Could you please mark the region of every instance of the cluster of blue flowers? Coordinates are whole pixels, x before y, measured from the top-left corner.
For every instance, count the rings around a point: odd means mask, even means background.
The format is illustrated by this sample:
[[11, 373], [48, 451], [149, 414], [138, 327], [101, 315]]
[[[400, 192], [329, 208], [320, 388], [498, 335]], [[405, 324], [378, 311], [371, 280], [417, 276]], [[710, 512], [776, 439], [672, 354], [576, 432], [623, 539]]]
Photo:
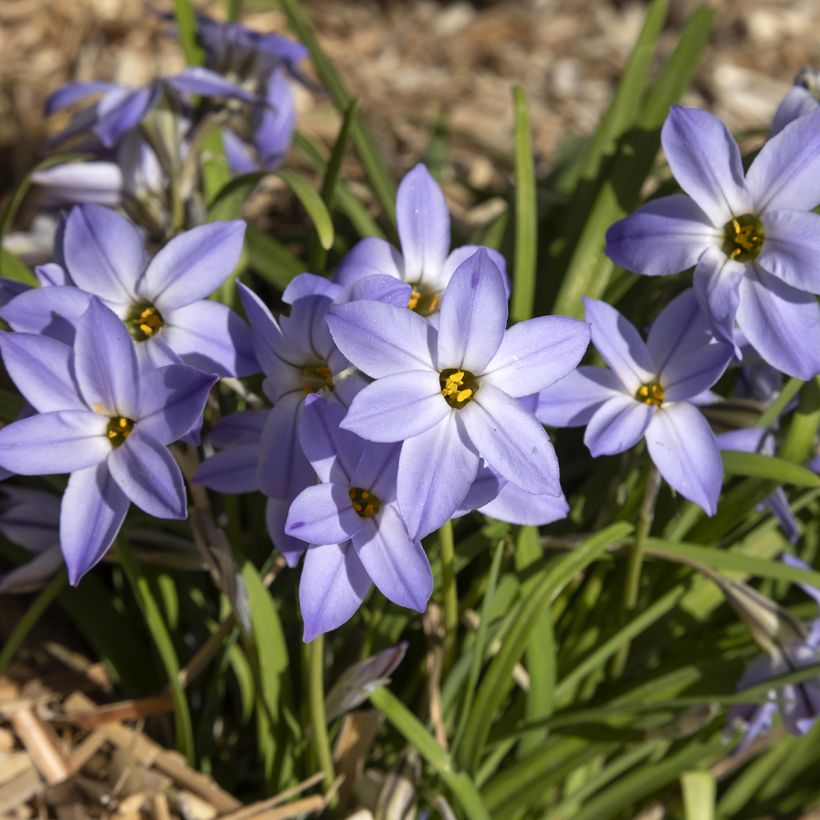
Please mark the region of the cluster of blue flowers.
[[[290, 281], [278, 317], [248, 286], [237, 285], [246, 318], [209, 297], [228, 280], [241, 257], [245, 225], [241, 220], [206, 223], [191, 156], [203, 132], [219, 122], [230, 167], [237, 173], [278, 165], [290, 143], [294, 117], [289, 78], [299, 79], [300, 44], [200, 18], [198, 31], [208, 64], [134, 90], [97, 82], [67, 86], [52, 96], [49, 112], [96, 95], [56, 138], [94, 152], [95, 160], [40, 170], [34, 180], [61, 203], [76, 203], [60, 223], [51, 262], [37, 267], [38, 288], [8, 284], [0, 314], [11, 330], [0, 335], [4, 367], [26, 402], [22, 417], [0, 430], [0, 468], [18, 475], [70, 474], [58, 513], [50, 506], [49, 537], [36, 542], [41, 567], [53, 572], [57, 543], [75, 585], [110, 549], [131, 503], [156, 518], [186, 518], [186, 487], [169, 445], [181, 440], [196, 448], [210, 391], [219, 378], [262, 375], [262, 391], [270, 405], [226, 414], [207, 433], [208, 453], [192, 481], [221, 493], [261, 492], [266, 498], [268, 535], [292, 568], [302, 560], [300, 599], [306, 642], [348, 621], [373, 585], [397, 605], [424, 612], [434, 583], [421, 539], [469, 510], [516, 524], [544, 525], [568, 515], [556, 455], [544, 426], [585, 426], [584, 442], [594, 457], [624, 452], [644, 440], [649, 456], [670, 487], [712, 515], [717, 510], [723, 475], [719, 446], [762, 450], [766, 431], [732, 433], [721, 444], [701, 409], [721, 399], [712, 389], [730, 364], [808, 378], [820, 372], [820, 218], [820, 110], [801, 101], [778, 113], [775, 131], [744, 175], [739, 148], [721, 122], [706, 112], [674, 106], [662, 131], [664, 152], [683, 193], [654, 200], [609, 229], [606, 251], [614, 262], [636, 273], [659, 277], [694, 268], [693, 285], [666, 304], [645, 337], [611, 305], [587, 299], [586, 321], [545, 315], [507, 327], [510, 285], [500, 253], [474, 245], [451, 249], [450, 218], [443, 194], [423, 164], [412, 169], [399, 185], [396, 209], [400, 249], [379, 238], [364, 238], [344, 257], [332, 278], [305, 273]], [[40, 501], [12, 489], [10, 534]], [[606, 367], [580, 365], [591, 341]], [[194, 114], [189, 95], [202, 97]]]

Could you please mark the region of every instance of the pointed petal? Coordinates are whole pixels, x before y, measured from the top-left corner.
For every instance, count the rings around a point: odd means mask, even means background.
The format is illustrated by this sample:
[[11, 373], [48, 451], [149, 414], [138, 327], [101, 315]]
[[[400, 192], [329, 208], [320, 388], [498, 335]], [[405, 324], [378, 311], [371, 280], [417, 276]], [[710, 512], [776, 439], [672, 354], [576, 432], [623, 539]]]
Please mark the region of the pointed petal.
[[506, 266], [506, 261], [502, 254], [494, 249], [477, 245], [465, 245], [453, 250], [446, 259], [437, 282], [432, 280], [428, 284], [438, 290], [444, 290], [460, 265], [472, 256], [479, 250], [484, 250], [502, 274], [504, 283], [505, 299], [509, 300], [510, 292], [510, 284]]
[[794, 121], [765, 143], [750, 167], [747, 176], [747, 184], [754, 198], [755, 212], [759, 214], [784, 209], [812, 210], [820, 201], [820, 117], [820, 109]]
[[197, 95], [214, 96], [222, 96], [239, 99], [245, 102], [254, 103], [260, 101], [257, 95], [244, 89], [215, 72], [200, 66], [189, 66], [176, 75], [164, 78], [164, 82], [179, 91]]
[[397, 480], [398, 462], [402, 445], [398, 443], [389, 444], [367, 443], [357, 464], [350, 482], [352, 486], [373, 491], [383, 505], [393, 501], [397, 495]]
[[731, 345], [717, 341], [712, 334], [711, 322], [701, 309], [694, 291], [688, 288], [676, 297], [661, 311], [649, 332], [647, 346], [660, 381], [664, 388], [666, 401], [677, 401], [691, 398], [712, 386], [723, 373], [735, 354]]
[[307, 551], [300, 581], [299, 592], [300, 605], [304, 626], [303, 640], [308, 643], [318, 635], [335, 629], [350, 619], [360, 605], [372, 584], [351, 543], [311, 546]]
[[516, 324], [505, 333], [499, 349], [488, 365], [482, 379], [482, 384], [490, 383], [514, 398], [533, 394], [558, 381], [577, 367], [589, 344], [591, 329], [587, 323], [570, 318], [557, 316], [544, 316]]
[[709, 248], [700, 259], [694, 273], [693, 282], [695, 294], [703, 311], [709, 316], [712, 329], [717, 336], [728, 343], [733, 344], [735, 322], [739, 299], [740, 284], [746, 271], [746, 265], [730, 259], [717, 248]]
[[37, 288], [33, 288], [18, 295], [0, 309], [0, 317], [9, 323], [15, 331], [43, 335], [57, 340], [67, 345], [73, 345], [76, 331], [76, 325], [80, 317], [87, 309], [91, 296], [86, 292], [71, 286], [49, 286]]
[[400, 455], [398, 475], [398, 489], [399, 509], [411, 538], [420, 539], [446, 522], [456, 510], [466, 495], [477, 473], [479, 458], [470, 445], [453, 411], [438, 424], [421, 434], [405, 441]]
[[362, 529], [365, 521], [353, 509], [347, 486], [333, 483], [324, 483], [305, 488], [294, 500], [291, 504], [285, 527], [285, 533], [312, 544], [320, 545], [347, 541]]
[[540, 392], [534, 413], [537, 419], [544, 424], [559, 427], [572, 427], [586, 425], [601, 404], [614, 395], [624, 395], [622, 385], [615, 375], [606, 368], [586, 366], [582, 366]]
[[149, 434], [161, 444], [166, 445], [176, 441], [188, 432], [203, 412], [210, 390], [217, 381], [217, 377], [184, 365], [172, 365], [143, 372], [140, 385], [138, 420], [138, 429]]
[[123, 322], [97, 299], [92, 297], [88, 309], [78, 322], [74, 350], [74, 365], [76, 378], [87, 405], [96, 411], [109, 416], [119, 415], [134, 420], [139, 416], [139, 373], [136, 354], [132, 340]]
[[134, 89], [119, 88], [103, 96], [96, 107], [96, 121], [92, 129], [106, 148], [113, 148], [126, 133], [137, 126], [158, 101], [161, 94], [160, 84], [154, 83], [148, 86]]
[[162, 312], [178, 308], [209, 296], [225, 281], [235, 268], [241, 254], [246, 224], [240, 220], [225, 222], [214, 222], [198, 226], [175, 237], [158, 252], [149, 265], [138, 285], [140, 295], [154, 304]]
[[420, 543], [410, 538], [405, 525], [393, 504], [383, 506], [378, 518], [369, 520], [353, 539], [353, 545], [368, 575], [382, 594], [396, 604], [423, 612], [432, 593], [433, 579], [429, 561]]
[[81, 289], [111, 302], [127, 305], [133, 301], [137, 281], [145, 268], [146, 258], [142, 237], [136, 227], [128, 220], [114, 211], [97, 205], [85, 204], [73, 208], [66, 220], [63, 243], [63, 252], [67, 269], [74, 283]]
[[412, 286], [392, 276], [380, 274], [365, 277], [358, 280], [349, 286], [346, 301], [369, 300], [383, 302], [402, 308], [407, 307], [412, 295]]
[[186, 364], [204, 371], [222, 376], [246, 377], [260, 371], [254, 352], [252, 335], [249, 327], [235, 312], [225, 305], [209, 300], [201, 300], [170, 311], [165, 317], [165, 324], [160, 333], [168, 344]]
[[820, 309], [814, 296], [794, 289], [757, 267], [752, 267], [741, 283], [737, 320], [752, 347], [769, 363], [786, 374], [806, 380], [820, 372]]
[[7, 333], [0, 333], [0, 348], [6, 370], [22, 395], [40, 413], [61, 410], [88, 410], [87, 405], [82, 400], [73, 377], [71, 362], [72, 352], [70, 347], [49, 337], [25, 333]]
[[404, 279], [404, 262], [399, 251], [385, 240], [377, 237], [366, 237], [358, 242], [343, 258], [338, 267], [334, 276], [334, 281], [343, 286], [349, 286], [361, 279], [374, 275], [386, 275], [400, 279]]
[[411, 283], [435, 281], [447, 257], [450, 243], [450, 219], [443, 193], [424, 165], [419, 164], [406, 174], [398, 187], [396, 205], [396, 218], [404, 262], [404, 278]]
[[238, 288], [240, 297], [246, 314], [250, 322], [253, 348], [257, 359], [264, 373], [268, 374], [274, 371], [281, 363], [282, 359], [280, 352], [285, 345], [281, 329], [268, 308], [257, 295], [239, 281]]
[[558, 464], [554, 449], [545, 430], [532, 414], [517, 401], [492, 385], [482, 383], [476, 397], [459, 412], [467, 433], [475, 449], [494, 470], [526, 491], [537, 494], [547, 493], [556, 496], [561, 493], [558, 477]]
[[119, 531], [130, 504], [129, 500], [112, 479], [106, 464], [101, 463], [95, 466], [73, 472], [69, 480], [63, 499], [60, 518], [60, 544], [68, 570], [69, 582], [76, 586], [84, 574], [97, 564], [108, 550]]
[[44, 193], [58, 202], [73, 203], [90, 203], [115, 208], [121, 203], [125, 185], [121, 168], [115, 162], [99, 161], [70, 162], [42, 170], [31, 175], [32, 182], [44, 189]]
[[115, 482], [130, 500], [147, 513], [159, 518], [184, 519], [187, 515], [186, 494], [180, 469], [167, 449], [151, 436], [136, 428], [122, 445], [113, 450], [108, 459], [108, 467]]
[[610, 398], [599, 407], [589, 421], [584, 438], [584, 442], [594, 457], [619, 453], [631, 448], [643, 437], [656, 411], [654, 408], [629, 396], [619, 395]]
[[[337, 404], [329, 402], [316, 394], [306, 397], [299, 425], [299, 439], [304, 453], [322, 483], [333, 481], [349, 485], [355, 469], [361, 457], [365, 444], [359, 436], [339, 427], [346, 415], [344, 408]], [[312, 543], [330, 543], [326, 540]]]
[[413, 371], [382, 378], [369, 385], [356, 395], [341, 426], [368, 441], [381, 442], [398, 442], [420, 434], [435, 426], [450, 413], [451, 409], [443, 398], [438, 374], [428, 371]]
[[787, 125], [799, 117], [814, 110], [818, 107], [818, 102], [808, 88], [801, 85], [795, 84], [786, 94], [780, 103], [773, 118], [770, 134], [770, 138], [775, 136]]
[[22, 475], [49, 475], [73, 472], [96, 464], [104, 460], [112, 450], [106, 435], [108, 418], [86, 410], [70, 410], [39, 414], [16, 421], [0, 429], [0, 466], [14, 473]]
[[722, 227], [734, 216], [745, 214], [752, 210], [751, 199], [745, 184], [740, 153], [734, 139], [720, 120], [707, 111], [673, 105], [662, 129], [662, 144], [675, 179], [715, 226]]
[[276, 70], [269, 78], [265, 95], [266, 104], [255, 106], [252, 113], [253, 141], [264, 168], [271, 169], [278, 167], [283, 161], [292, 141], [296, 115], [294, 98], [284, 70]]
[[338, 284], [329, 280], [325, 277], [310, 273], [304, 272], [293, 278], [288, 284], [282, 294], [282, 301], [291, 305], [299, 299], [311, 296], [324, 296], [331, 300], [335, 300], [342, 292], [343, 288]]
[[93, 94], [104, 92], [117, 88], [113, 83], [94, 81], [84, 81], [65, 84], [49, 96], [46, 102], [44, 113], [48, 116], [61, 109]]
[[255, 409], [253, 410], [237, 411], [224, 416], [215, 424], [210, 433], [209, 440], [214, 447], [221, 448], [250, 444], [258, 447], [260, 437], [270, 411], [269, 409]]
[[568, 515], [569, 506], [563, 494], [556, 496], [544, 494], [537, 495], [528, 493], [511, 482], [504, 482], [498, 494], [493, 500], [479, 508], [480, 513], [496, 519], [519, 525], [542, 526], [564, 518]]
[[265, 507], [265, 517], [268, 534], [275, 548], [281, 552], [288, 567], [294, 568], [308, 549], [307, 543], [286, 534], [284, 529], [287, 516], [292, 499], [282, 499], [268, 498]]
[[442, 299], [439, 321], [439, 329], [437, 347], [437, 369], [462, 368], [475, 374], [481, 374], [498, 349], [504, 336], [507, 318], [507, 307], [503, 276], [484, 249], [480, 249], [459, 266], [449, 283]]
[[646, 441], [650, 456], [665, 480], [682, 495], [700, 506], [711, 516], [716, 512], [723, 474], [721, 457], [714, 435], [706, 420], [697, 408], [686, 402], [680, 402], [665, 407], [655, 414], [646, 433]]
[[373, 379], [414, 370], [435, 370], [431, 353], [435, 346], [436, 332], [422, 317], [409, 310], [382, 303], [367, 301], [332, 306], [327, 312], [327, 322], [334, 341], [346, 358]]
[[641, 385], [652, 381], [655, 377], [653, 363], [645, 344], [635, 327], [613, 307], [601, 301], [585, 298], [586, 318], [591, 326], [591, 339], [596, 349], [621, 382], [628, 393], [633, 396]]
[[720, 233], [690, 197], [682, 193], [651, 201], [630, 215], [611, 226], [606, 235], [606, 253], [613, 262], [628, 270], [645, 275], [655, 276], [672, 275], [694, 266], [705, 249], [720, 240]]
[[764, 225], [765, 239], [761, 252], [757, 259], [758, 265], [771, 274], [779, 278], [792, 287], [814, 294], [820, 293], [820, 215], [814, 213], [794, 210], [778, 210], [765, 213], [762, 220]]
[[259, 455], [259, 444], [238, 444], [218, 452], [211, 456], [200, 465], [193, 481], [217, 492], [233, 494], [249, 493], [258, 490], [256, 477]]

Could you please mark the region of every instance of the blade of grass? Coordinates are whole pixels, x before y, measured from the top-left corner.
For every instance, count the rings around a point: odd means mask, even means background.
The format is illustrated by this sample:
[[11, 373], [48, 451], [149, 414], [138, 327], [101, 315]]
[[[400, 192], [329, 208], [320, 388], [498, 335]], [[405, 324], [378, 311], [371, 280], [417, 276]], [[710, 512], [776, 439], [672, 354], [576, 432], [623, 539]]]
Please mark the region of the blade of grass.
[[286, 246], [273, 237], [255, 229], [247, 228], [245, 238], [245, 249], [247, 253], [250, 267], [263, 278], [279, 289], [283, 290], [291, 280], [304, 271], [304, 265], [297, 256], [290, 251]]
[[515, 246], [511, 311], [511, 319], [516, 322], [532, 318], [536, 281], [537, 243], [537, 228], [538, 222], [535, 171], [531, 131], [527, 102], [522, 88], [514, 87], [513, 92], [515, 127]]
[[187, 64], [191, 66], [200, 66], [204, 64], [204, 53], [198, 43], [196, 36], [196, 17], [189, 0], [174, 0], [174, 12], [178, 30], [177, 37]]
[[795, 486], [811, 488], [820, 487], [820, 477], [811, 471], [791, 461], [776, 457], [761, 454], [728, 450], [722, 450], [721, 455], [725, 474], [731, 476], [759, 477], [775, 481], [780, 484], [790, 484]]

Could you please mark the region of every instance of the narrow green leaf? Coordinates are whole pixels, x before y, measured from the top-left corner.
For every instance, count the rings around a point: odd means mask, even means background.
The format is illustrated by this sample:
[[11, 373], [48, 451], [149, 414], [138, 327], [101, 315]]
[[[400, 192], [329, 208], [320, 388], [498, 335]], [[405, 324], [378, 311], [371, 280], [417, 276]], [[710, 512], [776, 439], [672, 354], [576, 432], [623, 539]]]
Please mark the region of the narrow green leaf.
[[477, 771], [484, 746], [492, 724], [491, 716], [497, 715], [505, 696], [513, 684], [512, 673], [514, 667], [524, 653], [529, 642], [532, 625], [572, 578], [605, 551], [610, 544], [623, 538], [633, 530], [630, 524], [618, 523], [603, 530], [566, 555], [552, 562], [535, 587], [521, 602], [503, 639], [501, 649], [490, 665], [479, 688], [463, 742], [464, 756], [464, 768], [472, 772]]
[[188, 66], [200, 66], [204, 64], [204, 53], [198, 43], [196, 36], [196, 16], [189, 0], [174, 0], [174, 11], [178, 32], [177, 37]]
[[293, 192], [301, 202], [311, 219], [316, 229], [322, 247], [327, 250], [332, 246], [334, 237], [334, 229], [328, 210], [319, 194], [302, 176], [291, 170], [283, 169], [272, 172], [288, 184]]
[[[211, 202], [231, 179], [232, 174], [225, 154], [222, 133], [219, 127], [214, 126], [208, 130], [202, 139], [201, 164], [201, 170], [205, 200]], [[236, 218], [239, 214], [239, 206], [234, 214], [223, 217], [214, 217], [209, 215], [209, 220]]]
[[291, 280], [304, 271], [304, 264], [286, 246], [270, 235], [248, 227], [245, 237], [245, 246], [247, 253], [250, 267], [261, 276], [279, 289], [283, 290]]
[[386, 688], [378, 688], [369, 695], [371, 702], [428, 763], [449, 788], [470, 820], [490, 820], [490, 816], [474, 784], [466, 774], [454, 771], [448, 754], [427, 731], [414, 715]]
[[13, 254], [6, 249], [0, 246], [0, 276], [27, 284], [35, 287], [40, 284], [31, 269]]
[[[296, 35], [309, 50], [318, 75], [340, 113], [344, 113], [350, 105], [351, 97], [344, 85], [339, 72], [324, 53], [314, 33], [306, 12], [299, 0], [279, 0], [290, 27]], [[356, 116], [351, 135], [356, 149], [374, 192], [384, 212], [391, 224], [395, 224], [395, 204], [396, 188], [386, 164], [379, 151], [375, 140], [364, 125], [360, 116]]]
[[515, 247], [511, 313], [512, 320], [517, 322], [532, 318], [536, 281], [537, 243], [537, 226], [538, 222], [535, 171], [530, 122], [526, 98], [522, 88], [516, 86], [513, 91], [515, 126]]
[[192, 765], [194, 761], [194, 748], [192, 724], [185, 693], [179, 681], [179, 664], [173, 642], [161, 614], [160, 608], [152, 593], [150, 583], [133, 556], [130, 547], [121, 536], [117, 542], [119, 557], [163, 665], [166, 671], [174, 708], [177, 747], [186, 757]]
[[683, 774], [680, 779], [684, 803], [684, 815], [687, 820], [714, 820], [715, 811], [716, 782], [713, 774], [708, 771], [691, 771]]
[[727, 475], [763, 478], [771, 480], [781, 484], [789, 484], [797, 486], [811, 488], [820, 487], [820, 478], [811, 471], [799, 465], [781, 458], [755, 453], [727, 450], [722, 450], [721, 454], [724, 470]]
[[756, 424], [757, 427], [765, 429], [771, 427], [785, 410], [792, 400], [800, 391], [804, 384], [801, 380], [793, 377], [787, 382], [779, 392], [777, 397], [765, 411], [760, 416]]

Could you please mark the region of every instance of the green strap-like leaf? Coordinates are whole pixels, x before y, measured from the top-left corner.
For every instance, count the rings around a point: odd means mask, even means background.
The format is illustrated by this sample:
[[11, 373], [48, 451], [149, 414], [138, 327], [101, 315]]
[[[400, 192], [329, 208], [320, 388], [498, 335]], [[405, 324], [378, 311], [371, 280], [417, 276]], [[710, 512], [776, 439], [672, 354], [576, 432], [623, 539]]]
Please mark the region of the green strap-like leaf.
[[725, 450], [721, 452], [725, 474], [730, 475], [763, 478], [771, 480], [781, 484], [788, 484], [801, 487], [812, 488], [820, 487], [820, 477], [806, 468], [785, 459], [761, 454], [729, 450]]
[[515, 247], [511, 312], [512, 321], [522, 321], [532, 317], [536, 282], [536, 268], [538, 243], [537, 230], [538, 220], [535, 172], [530, 123], [526, 98], [523, 89], [516, 87], [513, 91], [515, 126]]

